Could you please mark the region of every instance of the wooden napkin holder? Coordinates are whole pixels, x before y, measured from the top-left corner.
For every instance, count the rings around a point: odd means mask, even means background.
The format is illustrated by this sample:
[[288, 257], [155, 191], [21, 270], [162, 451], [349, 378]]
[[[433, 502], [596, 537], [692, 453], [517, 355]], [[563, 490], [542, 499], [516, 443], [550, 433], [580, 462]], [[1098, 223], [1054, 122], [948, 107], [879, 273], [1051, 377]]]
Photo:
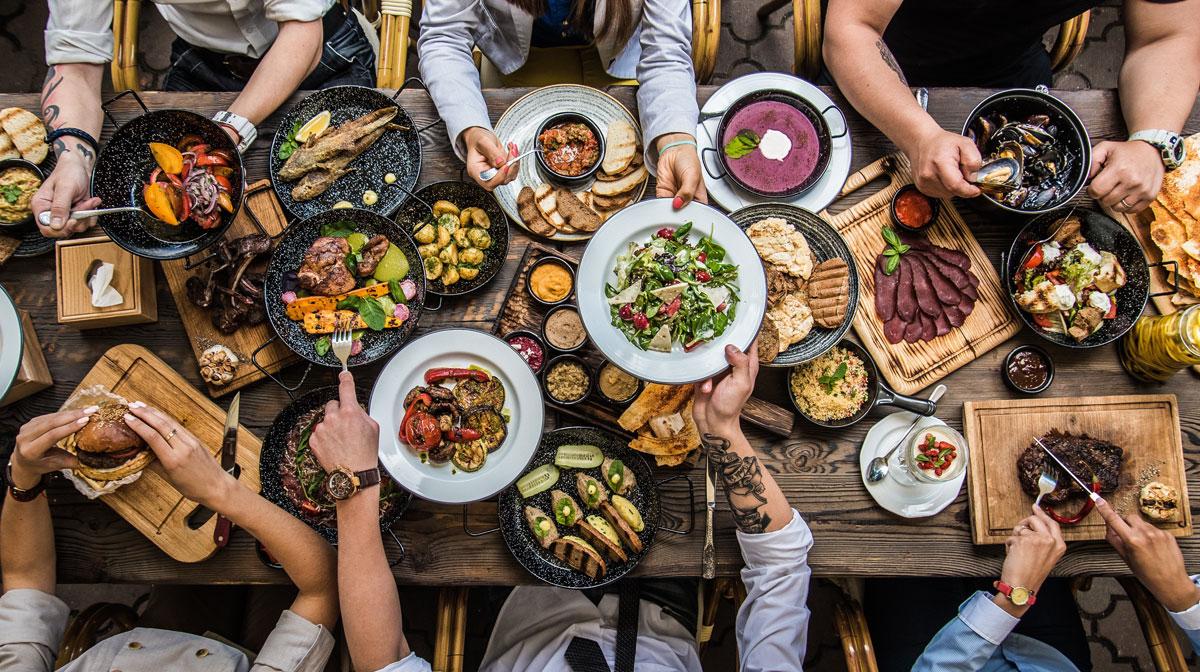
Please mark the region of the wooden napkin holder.
[[22, 359], [15, 380], [5, 396], [0, 401], [0, 406], [8, 405], [52, 386], [53, 381], [30, 315], [25, 311], [19, 311], [22, 326], [23, 344]]
[[[157, 322], [157, 305], [153, 264], [151, 260], [139, 257], [121, 248], [104, 236], [60, 241], [56, 243], [57, 322], [85, 329], [91, 329]], [[85, 281], [85, 276], [93, 261], [97, 259], [114, 264], [113, 287], [124, 297], [121, 304], [103, 308], [93, 307], [91, 301], [91, 292]]]

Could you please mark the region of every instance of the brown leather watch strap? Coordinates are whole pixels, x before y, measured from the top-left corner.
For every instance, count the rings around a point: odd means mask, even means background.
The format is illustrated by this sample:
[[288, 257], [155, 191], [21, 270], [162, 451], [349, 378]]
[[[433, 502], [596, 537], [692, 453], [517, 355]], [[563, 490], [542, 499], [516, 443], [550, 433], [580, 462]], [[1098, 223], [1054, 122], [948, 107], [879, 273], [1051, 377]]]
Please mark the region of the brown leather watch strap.
[[358, 480], [357, 488], [360, 490], [380, 483], [381, 479], [380, 469], [377, 467], [371, 469], [355, 472], [354, 475]]
[[45, 489], [48, 481], [47, 476], [43, 475], [37, 484], [28, 489], [22, 489], [17, 487], [13, 482], [12, 463], [7, 464], [5, 471], [5, 479], [9, 492], [15, 501], [24, 503], [32, 501], [38, 497]]

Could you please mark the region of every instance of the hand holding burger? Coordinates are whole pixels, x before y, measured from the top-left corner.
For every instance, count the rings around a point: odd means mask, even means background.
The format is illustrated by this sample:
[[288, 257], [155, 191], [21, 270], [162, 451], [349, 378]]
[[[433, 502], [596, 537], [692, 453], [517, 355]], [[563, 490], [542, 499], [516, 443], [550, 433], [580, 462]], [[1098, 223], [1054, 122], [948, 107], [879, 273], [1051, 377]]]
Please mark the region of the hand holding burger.
[[220, 504], [227, 496], [231, 489], [239, 487], [236, 479], [222, 469], [212, 453], [188, 430], [163, 412], [139, 402], [133, 402], [123, 417], [125, 424], [144, 441], [159, 460], [169, 480], [179, 492], [189, 499], [218, 511], [222, 510]]
[[29, 489], [35, 486], [45, 474], [67, 468], [73, 468], [79, 465], [75, 457], [57, 446], [58, 442], [79, 431], [99, 409], [95, 405], [87, 408], [59, 412], [36, 417], [21, 427], [16, 438], [14, 451], [11, 458], [13, 485], [21, 489]]
[[66, 443], [67, 449], [75, 453], [79, 465], [73, 469], [78, 474], [94, 481], [103, 482], [119, 480], [141, 471], [153, 461], [154, 456], [144, 440], [126, 424], [124, 417], [129, 409], [124, 403], [106, 402], [96, 407], [88, 421]]

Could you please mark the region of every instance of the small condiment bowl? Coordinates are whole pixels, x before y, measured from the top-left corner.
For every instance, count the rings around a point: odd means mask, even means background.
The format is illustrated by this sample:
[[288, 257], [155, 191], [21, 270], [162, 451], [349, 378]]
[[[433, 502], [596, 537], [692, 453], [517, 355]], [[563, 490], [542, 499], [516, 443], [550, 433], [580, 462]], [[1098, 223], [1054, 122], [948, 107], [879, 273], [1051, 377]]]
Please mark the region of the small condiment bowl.
[[588, 127], [597, 140], [598, 154], [595, 163], [589, 168], [578, 175], [565, 175], [555, 171], [549, 165], [543, 151], [536, 152], [535, 157], [538, 165], [550, 182], [569, 188], [573, 188], [583, 186], [591, 180], [602, 164], [606, 149], [603, 132], [597, 124], [585, 115], [572, 112], [563, 112], [549, 117], [538, 126], [534, 138], [539, 150], [541, 149], [539, 138], [545, 130], [559, 124], [566, 123], [581, 123]]
[[[587, 399], [594, 391], [596, 384], [596, 375], [590, 366], [581, 358], [573, 354], [561, 354], [548, 361], [544, 367], [540, 376], [543, 388], [549, 401], [561, 406], [570, 406], [578, 404]], [[587, 388], [582, 396], [577, 399], [568, 401], [559, 399], [551, 394], [547, 380], [550, 372], [558, 365], [567, 362], [574, 362], [581, 366], [588, 378]]]
[[575, 305], [571, 304], [560, 304], [547, 312], [542, 322], [542, 327], [541, 340], [552, 349], [561, 353], [577, 352], [581, 347], [587, 343], [588, 339], [585, 330], [583, 339], [577, 344], [571, 347], [560, 347], [553, 343], [547, 330], [551, 317], [557, 313], [567, 311], [574, 312], [580, 320], [582, 326], [582, 319]]
[[[534, 373], [539, 374], [545, 367], [549, 348], [540, 335], [528, 330], [515, 330], [504, 335], [502, 339], [511, 346], [510, 340], [516, 337], [526, 337], [536, 344], [541, 348], [541, 353], [542, 357], [541, 364], [536, 368], [531, 365], [530, 366]], [[525, 360], [528, 365], [529, 360]]]
[[[908, 184], [896, 191], [891, 200], [889, 208], [892, 224], [905, 231], [915, 233], [922, 233], [937, 220], [940, 209], [940, 201], [921, 193], [914, 184]], [[897, 202], [903, 195], [914, 191], [930, 204], [931, 212], [929, 220], [923, 225], [914, 227], [903, 222], [897, 214]]]
[[606, 361], [598, 370], [595, 388], [595, 392], [597, 396], [607, 402], [615, 404], [619, 406], [625, 406], [629, 404], [638, 397], [644, 388], [645, 382], [635, 376], [630, 375], [638, 382], [632, 394], [623, 399], [615, 399], [610, 397], [603, 392], [603, 388], [601, 384], [601, 379], [606, 368], [611, 367], [621, 370], [615, 364]]
[[[575, 292], [576, 286], [576, 276], [575, 271], [569, 263], [554, 256], [548, 255], [536, 260], [529, 268], [525, 280], [526, 291], [534, 301], [542, 306], [551, 307], [560, 305], [569, 300]], [[571, 290], [562, 299], [555, 301], [549, 301], [537, 295], [533, 288], [532, 280], [534, 272], [543, 264], [555, 264], [566, 270], [571, 280]]]
[[[1002, 376], [1006, 385], [1012, 390], [1021, 394], [1032, 395], [1040, 394], [1049, 388], [1053, 381], [1055, 371], [1053, 361], [1047, 351], [1035, 345], [1020, 345], [1013, 349], [1004, 359], [1001, 370]], [[1047, 376], [1045, 382], [1041, 385], [1032, 389], [1023, 388], [1013, 381], [1009, 372], [1009, 365], [1013, 358], [1021, 352], [1031, 352], [1040, 356], [1046, 364], [1047, 370]]]
[[[46, 178], [44, 173], [38, 166], [31, 162], [24, 159], [16, 158], [0, 160], [0, 173], [13, 168], [24, 168], [34, 173], [43, 184]], [[33, 213], [31, 208], [29, 214], [21, 220], [13, 221], [8, 221], [0, 219], [0, 228], [6, 227], [21, 226], [33, 223]]]

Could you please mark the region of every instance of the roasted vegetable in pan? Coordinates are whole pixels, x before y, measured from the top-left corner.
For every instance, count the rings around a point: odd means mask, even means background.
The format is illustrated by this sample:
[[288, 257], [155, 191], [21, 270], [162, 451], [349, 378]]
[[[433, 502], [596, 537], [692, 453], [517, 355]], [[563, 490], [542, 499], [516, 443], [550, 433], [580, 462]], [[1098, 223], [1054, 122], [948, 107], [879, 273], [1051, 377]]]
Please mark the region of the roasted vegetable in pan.
[[482, 208], [468, 207], [460, 210], [456, 204], [445, 200], [440, 200], [433, 203], [431, 216], [417, 223], [413, 232], [423, 263], [426, 278], [431, 281], [440, 281], [444, 287], [449, 287], [462, 280], [474, 280], [478, 275], [479, 269], [486, 259], [485, 253], [493, 244], [491, 235], [487, 230], [491, 225], [489, 216]]

